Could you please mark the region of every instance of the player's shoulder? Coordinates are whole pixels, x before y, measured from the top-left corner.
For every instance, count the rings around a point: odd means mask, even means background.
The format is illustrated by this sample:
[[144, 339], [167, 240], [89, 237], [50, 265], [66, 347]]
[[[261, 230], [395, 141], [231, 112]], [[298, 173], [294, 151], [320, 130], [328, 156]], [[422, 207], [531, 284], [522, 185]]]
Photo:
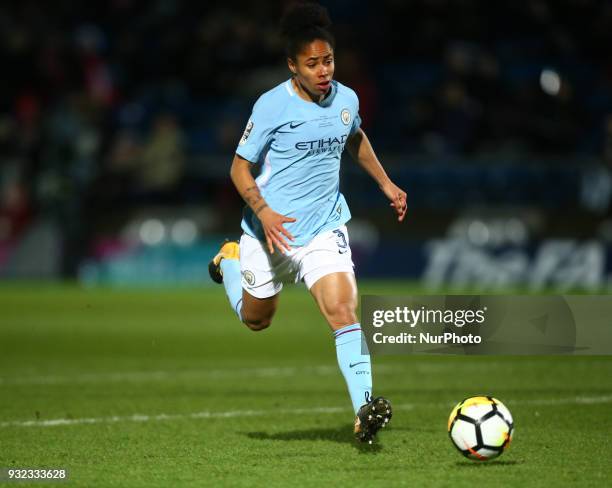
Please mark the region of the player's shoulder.
[[280, 115], [285, 109], [291, 94], [288, 90], [287, 81], [285, 81], [260, 95], [254, 106], [254, 110], [262, 112], [272, 117]]
[[337, 88], [337, 92], [340, 96], [348, 98], [354, 102], [358, 102], [358, 97], [355, 91], [349, 87], [337, 81], [335, 81]]

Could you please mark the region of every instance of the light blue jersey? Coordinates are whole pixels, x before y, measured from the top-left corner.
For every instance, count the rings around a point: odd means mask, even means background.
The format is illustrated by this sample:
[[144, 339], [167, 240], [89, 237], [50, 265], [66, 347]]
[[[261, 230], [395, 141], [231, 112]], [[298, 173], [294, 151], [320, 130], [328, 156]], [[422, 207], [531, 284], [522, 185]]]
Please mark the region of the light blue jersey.
[[[263, 163], [262, 171], [255, 181], [268, 205], [275, 211], [286, 216], [295, 218], [296, 222], [283, 224], [295, 239], [291, 244], [295, 246], [305, 245], [317, 234], [337, 227], [347, 222], [351, 216], [345, 200], [339, 189], [339, 173], [341, 157], [348, 137], [358, 130], [360, 123], [358, 98], [353, 90], [335, 81], [331, 85], [332, 92], [319, 104], [302, 99], [295, 91], [290, 79], [262, 95], [254, 106], [252, 114], [236, 151], [239, 156], [253, 163]], [[241, 226], [246, 233], [264, 242], [265, 238], [260, 222], [251, 209], [246, 207]]]

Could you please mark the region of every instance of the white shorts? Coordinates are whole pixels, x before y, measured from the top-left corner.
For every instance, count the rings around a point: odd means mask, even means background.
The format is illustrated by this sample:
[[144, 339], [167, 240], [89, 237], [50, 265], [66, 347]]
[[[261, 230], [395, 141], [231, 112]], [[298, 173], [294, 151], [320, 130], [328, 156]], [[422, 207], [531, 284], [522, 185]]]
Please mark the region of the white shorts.
[[294, 247], [282, 254], [276, 248], [274, 254], [268, 253], [267, 244], [244, 233], [240, 240], [240, 259], [242, 278], [242, 287], [252, 296], [262, 299], [276, 295], [281, 291], [284, 283], [296, 283], [303, 280], [309, 290], [316, 281], [326, 275], [337, 272], [353, 272], [352, 256], [346, 226], [341, 226], [336, 229], [324, 232], [316, 236], [306, 246]]

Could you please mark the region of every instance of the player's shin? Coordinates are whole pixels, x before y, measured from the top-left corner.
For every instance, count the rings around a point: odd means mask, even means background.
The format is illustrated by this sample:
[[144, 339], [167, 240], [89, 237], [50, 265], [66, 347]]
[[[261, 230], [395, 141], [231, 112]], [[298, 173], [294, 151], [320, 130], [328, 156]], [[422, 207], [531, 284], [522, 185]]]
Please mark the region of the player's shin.
[[367, 347], [363, 341], [363, 347], [366, 354], [362, 354], [362, 331], [359, 323], [340, 328], [334, 332], [337, 354], [338, 363], [346, 381], [354, 410], [357, 412], [361, 406], [369, 401], [372, 393], [372, 381], [370, 356], [367, 351]]
[[242, 289], [241, 278], [240, 261], [236, 259], [223, 259], [220, 265], [223, 275], [223, 284], [228, 298], [233, 310], [237, 314], [239, 319], [242, 320], [241, 312], [242, 304]]

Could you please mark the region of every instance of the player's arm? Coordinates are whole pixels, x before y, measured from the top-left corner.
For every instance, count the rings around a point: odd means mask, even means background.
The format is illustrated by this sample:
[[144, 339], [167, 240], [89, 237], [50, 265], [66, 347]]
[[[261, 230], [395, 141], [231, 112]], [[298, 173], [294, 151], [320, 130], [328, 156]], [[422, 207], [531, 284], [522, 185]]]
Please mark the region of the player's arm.
[[390, 204], [395, 210], [398, 217], [398, 221], [403, 221], [407, 210], [406, 197], [406, 193], [391, 181], [377, 157], [364, 131], [359, 127], [352, 136], [348, 138], [346, 147], [354, 160], [376, 181], [383, 192], [391, 202]]
[[264, 230], [269, 251], [273, 254], [275, 245], [282, 253], [291, 248], [285, 239], [294, 240], [293, 236], [282, 225], [287, 222], [295, 222], [296, 219], [284, 216], [274, 211], [270, 208], [261, 194], [259, 189], [251, 173], [251, 169], [252, 163], [236, 154], [233, 160], [230, 173], [231, 178], [236, 188], [241, 196], [261, 222]]

